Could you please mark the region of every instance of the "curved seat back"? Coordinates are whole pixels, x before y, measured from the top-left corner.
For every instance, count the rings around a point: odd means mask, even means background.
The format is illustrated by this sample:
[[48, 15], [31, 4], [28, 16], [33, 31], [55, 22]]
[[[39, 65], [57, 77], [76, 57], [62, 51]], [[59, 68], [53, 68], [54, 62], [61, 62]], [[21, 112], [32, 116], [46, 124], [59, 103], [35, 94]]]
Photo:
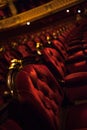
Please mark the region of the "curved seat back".
[[[34, 113], [35, 112], [36, 112], [35, 115], [37, 115], [37, 119], [36, 124], [37, 122], [38, 127], [41, 127], [38, 129], [53, 130], [58, 130], [60, 123], [59, 124], [60, 120], [59, 114], [61, 103], [62, 105], [63, 95], [64, 97], [63, 93], [62, 88], [61, 88], [56, 80], [52, 74], [46, 66], [41, 64], [30, 64], [28, 65], [23, 67], [21, 71], [19, 71], [16, 77], [15, 82], [15, 86], [17, 90], [19, 96], [19, 100], [24, 103], [25, 102], [29, 103], [31, 105], [32, 109], [35, 109]], [[31, 114], [33, 115], [32, 111], [31, 109]], [[31, 118], [30, 120], [32, 120]]]

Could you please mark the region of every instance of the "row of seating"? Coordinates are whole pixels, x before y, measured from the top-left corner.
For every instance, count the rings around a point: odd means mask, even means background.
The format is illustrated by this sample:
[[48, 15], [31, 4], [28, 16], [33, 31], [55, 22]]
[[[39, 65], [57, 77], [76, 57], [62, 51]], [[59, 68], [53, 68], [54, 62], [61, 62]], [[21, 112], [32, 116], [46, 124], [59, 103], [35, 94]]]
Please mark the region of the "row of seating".
[[[0, 71], [1, 77], [1, 93], [0, 91], [1, 99], [1, 105], [3, 101], [6, 102], [10, 100], [10, 104], [8, 110], [9, 119], [17, 123], [18, 127], [13, 129], [34, 130], [39, 129], [46, 130], [68, 130], [77, 129], [82, 130], [87, 128], [86, 121], [87, 117], [86, 112], [87, 114], [87, 105], [86, 100], [87, 96], [86, 87], [86, 53], [83, 52], [87, 49], [82, 45], [86, 46], [86, 42], [85, 38], [86, 30], [82, 29], [86, 27], [86, 21], [82, 20], [78, 27], [72, 23], [66, 25], [58, 26], [54, 28], [48, 28], [44, 29], [39, 33], [35, 33], [33, 36], [27, 35], [30, 40], [23, 42], [11, 42], [11, 44], [7, 44], [1, 47], [1, 54], [0, 58], [1, 62], [1, 67]], [[1, 129], [5, 126], [2, 122]], [[10, 67], [9, 67], [10, 63], [12, 63]], [[8, 128], [9, 130], [12, 128]], [[4, 97], [3, 95], [4, 92]]]
[[[85, 91], [86, 89], [86, 71], [87, 71], [86, 66], [87, 66], [86, 59], [86, 48], [83, 47], [84, 43], [86, 46], [86, 42], [82, 40], [84, 40], [85, 39], [80, 39], [81, 38], [81, 34], [82, 36], [84, 32], [80, 34], [80, 37], [78, 34], [77, 36], [77, 38], [73, 43], [73, 39], [72, 38], [69, 42], [70, 46], [69, 44], [66, 51], [65, 45], [66, 47], [66, 40], [67, 42], [66, 38], [64, 43], [64, 41], [60, 42], [58, 39], [54, 40], [51, 41], [52, 44], [50, 48], [47, 47], [41, 50], [43, 51], [41, 52], [44, 60], [49, 67], [52, 72], [57, 80], [64, 86], [64, 90], [66, 91], [67, 95], [69, 95], [68, 99], [72, 101], [73, 100], [77, 100], [74, 98], [80, 99], [78, 98], [87, 99]], [[69, 45], [69, 47], [71, 54], [71, 55], [67, 53], [68, 47]], [[76, 87], [75, 86], [80, 86], [80, 88]], [[83, 94], [81, 95], [82, 90], [83, 90]], [[85, 86], [85, 90], [83, 89]], [[82, 32], [82, 31], [79, 30], [81, 32]], [[82, 30], [82, 28], [80, 29]], [[66, 86], [66, 90], [65, 88]], [[69, 90], [69, 94], [68, 92]], [[74, 89], [73, 87], [74, 86]], [[78, 37], [79, 36], [79, 38]]]

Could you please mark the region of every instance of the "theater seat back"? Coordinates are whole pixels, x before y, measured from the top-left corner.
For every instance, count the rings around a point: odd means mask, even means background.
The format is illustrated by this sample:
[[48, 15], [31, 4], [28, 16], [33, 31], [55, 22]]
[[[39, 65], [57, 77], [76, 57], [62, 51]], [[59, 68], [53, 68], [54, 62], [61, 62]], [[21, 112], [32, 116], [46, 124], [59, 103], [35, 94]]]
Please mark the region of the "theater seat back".
[[62, 43], [57, 40], [53, 40], [52, 45], [53, 43], [53, 46], [57, 49], [58, 53], [59, 51], [61, 55], [64, 59], [65, 61], [67, 59], [68, 55], [66, 51], [66, 49], [63, 44], [64, 43]]
[[[63, 91], [54, 77], [47, 67], [44, 65], [39, 64], [39, 65], [34, 64], [30, 64], [26, 66], [19, 72], [18, 73], [15, 80], [15, 86], [18, 92], [19, 98], [21, 102], [26, 102], [30, 104], [31, 104], [32, 109], [35, 109], [37, 117], [37, 124], [40, 128], [38, 129], [49, 130], [58, 130], [59, 128], [60, 122], [59, 115], [60, 107], [62, 103], [63, 97]], [[30, 121], [32, 120], [31, 118]], [[32, 114], [32, 111], [31, 112]]]
[[55, 74], [53, 75], [59, 79], [64, 79], [64, 74], [65, 76], [66, 70], [67, 70], [65, 66], [64, 61], [61, 56], [59, 52], [55, 49], [51, 48], [44, 48], [42, 53], [44, 60], [49, 67], [50, 69], [51, 67], [51, 71]]

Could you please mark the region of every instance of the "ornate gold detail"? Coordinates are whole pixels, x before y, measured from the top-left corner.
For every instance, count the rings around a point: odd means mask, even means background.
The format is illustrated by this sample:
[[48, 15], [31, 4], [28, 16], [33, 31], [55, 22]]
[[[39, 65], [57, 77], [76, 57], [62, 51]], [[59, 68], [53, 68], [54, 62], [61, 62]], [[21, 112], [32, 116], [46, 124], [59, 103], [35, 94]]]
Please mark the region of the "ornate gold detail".
[[37, 54], [40, 55], [42, 54], [41, 51], [43, 48], [43, 44], [39, 42], [36, 43]]
[[2, 54], [5, 50], [5, 48], [4, 47], [0, 47], [0, 54]]
[[18, 70], [22, 68], [23, 67], [22, 64], [22, 60], [14, 59], [12, 61], [11, 59], [11, 64], [9, 68], [10, 69], [12, 69], [17, 68]]
[[0, 8], [4, 7], [5, 5], [6, 7], [7, 1], [7, 0], [0, 0]]
[[11, 46], [12, 48], [16, 48], [18, 45], [18, 43], [16, 42], [11, 42]]
[[36, 48], [38, 49], [42, 49], [43, 48], [43, 44], [39, 42], [36, 43]]
[[0, 29], [10, 28], [16, 26], [26, 24], [27, 21], [31, 22], [39, 19], [48, 15], [52, 15], [51, 14], [59, 11], [63, 9], [64, 8], [70, 7], [71, 5], [75, 5], [79, 3], [83, 2], [83, 0], [78, 1], [80, 0], [53, 0], [45, 4], [40, 6], [27, 11], [20, 14], [15, 15], [11, 17], [4, 19], [0, 21]]

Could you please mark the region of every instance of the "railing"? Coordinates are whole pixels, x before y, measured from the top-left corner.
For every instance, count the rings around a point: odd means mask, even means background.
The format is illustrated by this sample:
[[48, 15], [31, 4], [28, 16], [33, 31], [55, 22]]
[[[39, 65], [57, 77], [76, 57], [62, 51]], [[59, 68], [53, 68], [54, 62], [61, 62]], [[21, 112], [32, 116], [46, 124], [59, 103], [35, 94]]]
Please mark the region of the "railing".
[[50, 15], [56, 12], [63, 10], [65, 8], [78, 4], [84, 1], [85, 0], [54, 0], [45, 4], [30, 10], [19, 14], [13, 16], [2, 20], [0, 20], [0, 30], [3, 30], [4, 29], [13, 27], [24, 24], [29, 21], [30, 22], [37, 20], [44, 17], [48, 15]]

